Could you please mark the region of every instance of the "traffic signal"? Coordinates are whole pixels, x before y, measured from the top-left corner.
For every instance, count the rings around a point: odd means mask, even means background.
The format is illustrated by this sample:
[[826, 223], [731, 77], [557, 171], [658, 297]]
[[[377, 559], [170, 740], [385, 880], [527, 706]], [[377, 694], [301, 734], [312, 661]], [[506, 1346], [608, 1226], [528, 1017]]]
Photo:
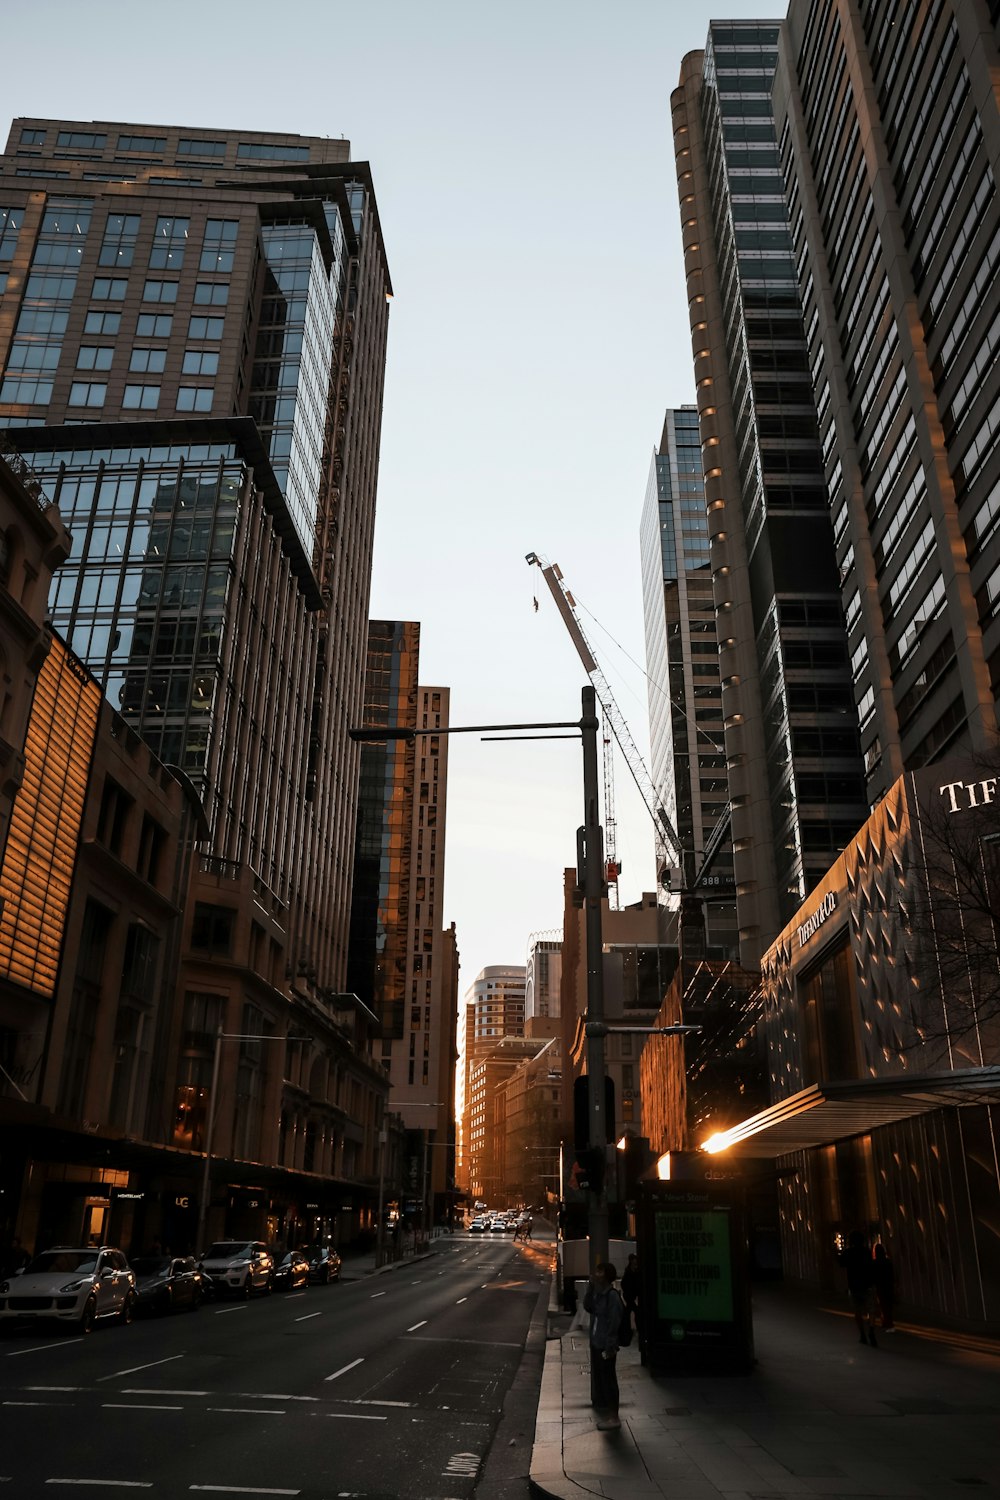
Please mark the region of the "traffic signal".
[[[581, 1075], [574, 1080], [574, 1151], [582, 1163], [590, 1145], [589, 1084], [587, 1075]], [[615, 1093], [613, 1079], [605, 1074], [604, 1085], [604, 1131], [606, 1140], [610, 1141], [615, 1131]], [[603, 1178], [603, 1157], [602, 1153], [601, 1172]]]

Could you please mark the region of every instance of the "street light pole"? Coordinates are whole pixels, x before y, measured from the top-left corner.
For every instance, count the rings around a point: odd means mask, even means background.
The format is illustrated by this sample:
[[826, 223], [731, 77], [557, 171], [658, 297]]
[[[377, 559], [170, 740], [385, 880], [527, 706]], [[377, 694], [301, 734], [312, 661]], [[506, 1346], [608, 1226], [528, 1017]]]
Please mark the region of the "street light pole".
[[[603, 1164], [612, 1123], [605, 1120], [605, 1081], [606, 1069], [604, 1015], [602, 901], [604, 886], [603, 834], [599, 818], [599, 785], [597, 736], [599, 727], [594, 686], [582, 689], [582, 714], [580, 725], [583, 752], [584, 824], [580, 831], [585, 919], [585, 946], [586, 962], [588, 1107], [589, 1143], [592, 1152]], [[591, 1275], [608, 1257], [608, 1210], [602, 1170], [596, 1182], [591, 1178], [589, 1190], [589, 1263]]]

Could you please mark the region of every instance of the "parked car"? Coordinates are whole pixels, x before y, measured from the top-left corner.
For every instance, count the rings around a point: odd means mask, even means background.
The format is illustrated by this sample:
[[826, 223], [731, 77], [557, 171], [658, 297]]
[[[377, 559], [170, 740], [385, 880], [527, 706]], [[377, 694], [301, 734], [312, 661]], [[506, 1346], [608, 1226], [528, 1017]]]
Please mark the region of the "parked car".
[[127, 1324], [132, 1322], [136, 1306], [136, 1278], [123, 1252], [111, 1246], [66, 1247], [56, 1246], [36, 1256], [22, 1269], [0, 1284], [0, 1327], [33, 1322], [67, 1323], [86, 1335], [97, 1320], [115, 1318]]
[[329, 1246], [316, 1245], [303, 1248], [303, 1252], [309, 1263], [309, 1280], [326, 1285], [331, 1281], [339, 1279], [341, 1267], [341, 1259], [336, 1250]]
[[301, 1250], [291, 1250], [278, 1260], [273, 1270], [273, 1285], [276, 1290], [289, 1290], [296, 1287], [308, 1285], [310, 1278], [310, 1263]]
[[265, 1243], [232, 1240], [214, 1243], [200, 1260], [199, 1269], [210, 1278], [214, 1294], [248, 1297], [252, 1291], [267, 1295], [272, 1289], [273, 1258]]
[[131, 1264], [136, 1277], [137, 1307], [139, 1312], [164, 1314], [176, 1310], [187, 1309], [193, 1311], [199, 1307], [205, 1294], [204, 1276], [193, 1257], [172, 1257], [168, 1255], [148, 1255], [134, 1258]]

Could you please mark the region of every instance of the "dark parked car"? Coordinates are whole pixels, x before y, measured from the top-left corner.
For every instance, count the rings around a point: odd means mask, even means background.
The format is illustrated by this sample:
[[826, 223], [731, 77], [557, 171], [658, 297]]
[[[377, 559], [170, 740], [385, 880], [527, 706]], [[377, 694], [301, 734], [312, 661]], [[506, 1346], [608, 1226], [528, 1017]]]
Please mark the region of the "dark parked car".
[[328, 1246], [309, 1246], [302, 1251], [309, 1263], [309, 1280], [323, 1284], [340, 1278], [341, 1260], [336, 1250]]
[[273, 1273], [273, 1285], [275, 1290], [289, 1290], [296, 1287], [308, 1285], [310, 1278], [310, 1262], [301, 1250], [291, 1250], [277, 1261]]
[[136, 1276], [139, 1312], [164, 1313], [184, 1309], [195, 1311], [206, 1294], [203, 1275], [193, 1257], [172, 1257], [167, 1254], [135, 1257], [131, 1263]]

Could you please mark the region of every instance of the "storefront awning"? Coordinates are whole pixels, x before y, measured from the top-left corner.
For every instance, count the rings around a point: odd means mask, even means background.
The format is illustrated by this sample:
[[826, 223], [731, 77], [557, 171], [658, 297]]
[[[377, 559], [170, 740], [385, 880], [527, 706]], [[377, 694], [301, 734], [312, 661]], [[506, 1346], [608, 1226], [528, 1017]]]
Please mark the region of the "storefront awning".
[[711, 1151], [724, 1151], [739, 1158], [773, 1159], [801, 1150], [827, 1145], [906, 1119], [938, 1109], [986, 1103], [1000, 1103], [1000, 1066], [928, 1075], [816, 1084], [713, 1136]]

